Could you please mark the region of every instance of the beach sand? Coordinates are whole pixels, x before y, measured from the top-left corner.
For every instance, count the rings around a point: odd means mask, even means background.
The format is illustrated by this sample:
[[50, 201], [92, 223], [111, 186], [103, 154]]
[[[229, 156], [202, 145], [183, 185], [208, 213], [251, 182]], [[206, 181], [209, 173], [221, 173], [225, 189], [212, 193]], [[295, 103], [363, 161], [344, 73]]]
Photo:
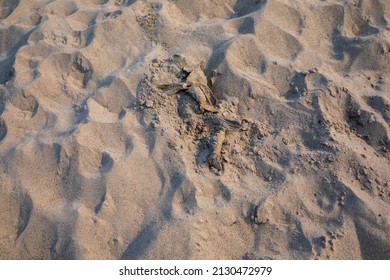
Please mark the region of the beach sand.
[[390, 259], [390, 0], [200, 0], [0, 0], [0, 259]]

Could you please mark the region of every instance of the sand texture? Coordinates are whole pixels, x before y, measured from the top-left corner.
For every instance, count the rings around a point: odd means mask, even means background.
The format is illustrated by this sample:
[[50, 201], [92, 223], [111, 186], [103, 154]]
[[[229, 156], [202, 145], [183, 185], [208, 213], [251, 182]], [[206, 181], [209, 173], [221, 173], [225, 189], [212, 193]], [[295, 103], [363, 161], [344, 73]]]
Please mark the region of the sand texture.
[[390, 259], [390, 0], [90, 0], [0, 0], [0, 259]]

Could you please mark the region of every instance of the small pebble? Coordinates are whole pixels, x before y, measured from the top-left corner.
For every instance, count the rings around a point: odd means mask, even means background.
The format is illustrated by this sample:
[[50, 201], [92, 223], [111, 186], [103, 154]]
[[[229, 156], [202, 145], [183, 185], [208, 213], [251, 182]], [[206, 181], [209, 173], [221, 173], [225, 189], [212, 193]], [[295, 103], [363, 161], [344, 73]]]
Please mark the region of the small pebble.
[[154, 102], [150, 100], [147, 100], [145, 103], [145, 107], [148, 108], [153, 108], [154, 106]]

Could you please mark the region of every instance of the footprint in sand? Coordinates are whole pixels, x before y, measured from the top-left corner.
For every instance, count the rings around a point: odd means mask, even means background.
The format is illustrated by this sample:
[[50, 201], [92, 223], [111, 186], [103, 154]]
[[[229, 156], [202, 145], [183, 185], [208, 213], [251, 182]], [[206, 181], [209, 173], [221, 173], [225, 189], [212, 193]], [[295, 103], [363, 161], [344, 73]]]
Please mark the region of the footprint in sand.
[[2, 140], [3, 141], [7, 134], [7, 128], [6, 124], [4, 120], [0, 118], [0, 144]]

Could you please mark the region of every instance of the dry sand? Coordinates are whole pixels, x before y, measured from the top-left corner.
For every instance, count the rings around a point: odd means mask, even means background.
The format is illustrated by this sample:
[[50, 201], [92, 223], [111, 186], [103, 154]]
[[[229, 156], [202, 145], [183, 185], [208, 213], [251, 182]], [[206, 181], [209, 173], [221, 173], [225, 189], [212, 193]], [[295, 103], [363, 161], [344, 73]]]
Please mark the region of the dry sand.
[[[0, 259], [390, 259], [390, 25], [390, 0], [201, 0], [0, 0]], [[184, 89], [178, 92], [169, 88], [176, 84]]]

